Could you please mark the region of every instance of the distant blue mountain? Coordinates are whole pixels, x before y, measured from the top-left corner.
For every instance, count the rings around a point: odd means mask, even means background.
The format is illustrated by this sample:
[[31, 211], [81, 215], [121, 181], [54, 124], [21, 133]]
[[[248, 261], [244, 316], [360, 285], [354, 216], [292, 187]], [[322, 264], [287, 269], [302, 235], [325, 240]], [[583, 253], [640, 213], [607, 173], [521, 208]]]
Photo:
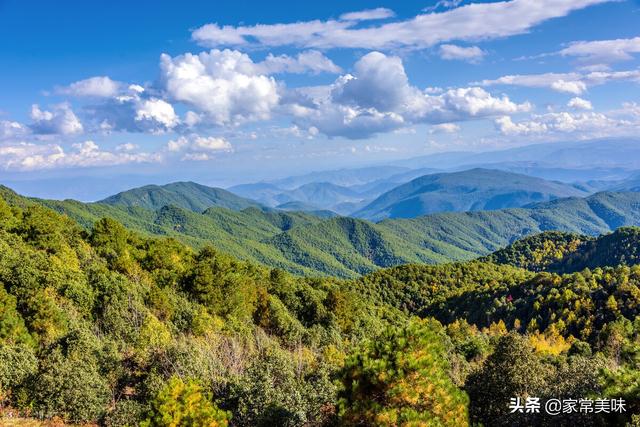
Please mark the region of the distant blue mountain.
[[411, 218], [437, 212], [450, 212], [492, 210], [524, 206], [531, 203], [547, 201], [563, 197], [576, 197], [585, 196], [590, 193], [570, 185], [508, 172], [478, 168], [461, 172], [433, 174], [420, 177], [387, 192], [352, 215], [372, 220], [380, 220], [386, 218]]

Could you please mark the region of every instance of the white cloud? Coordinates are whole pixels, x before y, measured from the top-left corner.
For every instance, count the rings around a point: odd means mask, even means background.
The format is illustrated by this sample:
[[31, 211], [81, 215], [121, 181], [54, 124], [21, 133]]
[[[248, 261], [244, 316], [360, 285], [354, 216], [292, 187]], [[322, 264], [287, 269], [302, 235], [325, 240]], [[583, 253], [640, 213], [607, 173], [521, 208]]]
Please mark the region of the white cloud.
[[551, 88], [557, 91], [575, 94], [580, 94], [586, 90], [586, 85], [579, 80], [581, 76], [577, 73], [544, 73], [542, 74], [518, 75], [511, 75], [503, 76], [497, 79], [491, 80], [484, 80], [477, 83], [483, 86], [504, 85], [509, 85], [538, 88]]
[[516, 120], [506, 116], [495, 120], [496, 129], [502, 134], [494, 141], [500, 141], [501, 145], [510, 140], [514, 142], [523, 143], [594, 139], [601, 138], [635, 138], [640, 132], [640, 107], [634, 103], [623, 103], [621, 108], [601, 112], [585, 111], [587, 112], [569, 111], [551, 112], [539, 115], [533, 115], [526, 119]]
[[353, 73], [339, 77], [331, 86], [310, 88], [295, 91], [286, 98], [288, 111], [296, 117], [297, 124], [316, 127], [320, 132], [330, 136], [342, 136], [354, 139], [368, 137], [376, 133], [391, 131], [416, 123], [426, 123], [437, 124], [508, 114], [530, 110], [531, 105], [527, 103], [517, 104], [505, 96], [495, 97], [480, 87], [450, 89], [433, 95], [431, 91], [422, 91], [410, 85], [400, 58], [383, 54], [379, 52], [372, 52], [362, 57], [355, 65]]
[[377, 133], [383, 133], [397, 129], [407, 124], [401, 115], [393, 112], [380, 112], [375, 109], [366, 109], [354, 108], [342, 105], [334, 104], [324, 104], [313, 110], [305, 117], [300, 120], [305, 126], [311, 126], [316, 128], [321, 132], [328, 136], [340, 136], [352, 139], [359, 139], [366, 138]]
[[186, 153], [182, 158], [181, 160], [186, 161], [207, 161], [211, 159], [211, 157], [206, 153]]
[[640, 126], [640, 121], [635, 122], [627, 120], [614, 118], [602, 113], [590, 112], [555, 112], [539, 115], [534, 115], [528, 120], [513, 122], [511, 118], [507, 116], [501, 117], [495, 120], [496, 127], [503, 135], [528, 135], [567, 134], [586, 135], [590, 137], [609, 136], [624, 134], [632, 134], [637, 131]]
[[440, 46], [439, 53], [441, 58], [447, 60], [461, 60], [473, 63], [481, 60], [485, 56], [486, 52], [476, 46], [468, 47], [463, 47], [451, 44], [445, 44]]
[[355, 12], [345, 13], [340, 16], [340, 20], [345, 21], [358, 21], [377, 20], [389, 18], [394, 17], [395, 13], [391, 10], [387, 8], [378, 8], [366, 10]]
[[29, 129], [21, 123], [13, 121], [0, 120], [0, 140], [15, 139], [23, 137], [29, 133]]
[[52, 111], [41, 110], [37, 104], [32, 105], [30, 116], [33, 121], [30, 127], [35, 134], [48, 134], [67, 135], [78, 134], [83, 131], [83, 126], [68, 104], [64, 103], [53, 106]]
[[[291, 138], [306, 139], [310, 140], [315, 138], [318, 134], [319, 130], [312, 126], [306, 129], [304, 129], [296, 125], [292, 125], [287, 127], [274, 126], [267, 129], [268, 130], [261, 135], [273, 138]], [[247, 136], [248, 139], [256, 139], [259, 137], [254, 131]]]
[[187, 136], [181, 136], [168, 142], [165, 148], [168, 153], [182, 154], [181, 160], [201, 161], [212, 159], [211, 155], [217, 153], [230, 152], [234, 151], [232, 145], [225, 139], [221, 137], [214, 137], [212, 136], [206, 137], [195, 134]]
[[187, 111], [185, 114], [184, 120], [183, 121], [185, 125], [189, 127], [193, 127], [200, 123], [202, 120], [202, 116], [199, 114], [193, 111]]
[[499, 97], [495, 97], [483, 89], [478, 87], [463, 88], [451, 89], [438, 96], [425, 97], [426, 100], [432, 102], [426, 102], [426, 109], [422, 112], [421, 116], [425, 121], [430, 122], [463, 121], [475, 118], [488, 117], [504, 114], [511, 114], [519, 112], [525, 112], [531, 110], [532, 106], [529, 102], [518, 104], [512, 101], [505, 95]]
[[431, 134], [438, 133], [446, 133], [450, 134], [452, 133], [456, 133], [460, 131], [460, 126], [454, 123], [443, 123], [436, 125], [432, 125], [429, 130], [430, 135]]
[[433, 6], [427, 7], [422, 10], [426, 12], [431, 12], [440, 9], [451, 9], [459, 6], [463, 1], [464, 0], [440, 0]]
[[503, 116], [495, 119], [495, 124], [497, 128], [502, 134], [509, 135], [525, 135], [533, 133], [541, 133], [546, 132], [547, 128], [544, 124], [533, 121], [517, 123], [514, 123], [510, 116]]
[[221, 26], [217, 24], [207, 24], [193, 31], [192, 38], [201, 45], [209, 47], [258, 45], [262, 47], [291, 45], [310, 48], [356, 48], [383, 49], [403, 47], [419, 49], [454, 40], [471, 41], [504, 37], [528, 32], [533, 27], [547, 20], [564, 16], [575, 10], [610, 1], [606, 0], [514, 0], [489, 3], [475, 3], [442, 12], [421, 14], [411, 19], [360, 28], [357, 20], [334, 20], [322, 21], [318, 20], [285, 24], [280, 24], [245, 26]]
[[567, 106], [576, 110], [592, 110], [593, 108], [592, 103], [588, 100], [578, 97], [574, 97], [568, 101]]
[[394, 56], [388, 56], [379, 52], [371, 52], [357, 61], [354, 67], [354, 75], [343, 76], [338, 82], [332, 93], [333, 100], [341, 104], [356, 105], [365, 108], [374, 108], [380, 111], [392, 111], [405, 103], [412, 94], [413, 90], [410, 86], [401, 59]]
[[595, 71], [584, 73], [573, 72], [571, 73], [550, 73], [523, 75], [508, 75], [492, 80], [485, 80], [475, 83], [483, 86], [504, 85], [508, 85], [537, 88], [548, 88], [560, 92], [569, 93], [575, 95], [579, 95], [587, 91], [589, 87], [605, 84], [610, 82], [623, 81], [640, 82], [640, 70], [629, 70], [627, 71]]
[[162, 133], [174, 129], [181, 124], [180, 120], [171, 104], [162, 99], [148, 96], [142, 86], [132, 85], [123, 94], [110, 98], [99, 104], [84, 107], [86, 115], [92, 123], [92, 130], [104, 132], [116, 131]]
[[569, 56], [578, 58], [581, 62], [589, 64], [606, 64], [614, 62], [630, 60], [634, 58], [632, 54], [640, 54], [640, 37], [626, 39], [620, 39], [574, 42], [557, 53], [562, 56]]
[[130, 152], [135, 150], [139, 148], [140, 147], [136, 144], [130, 143], [123, 143], [125, 144], [121, 144], [115, 147], [115, 150], [118, 151]]
[[223, 151], [230, 151], [232, 148], [231, 144], [223, 138], [213, 137], [204, 137], [198, 136], [193, 139], [191, 147], [197, 151], [206, 151], [210, 152]]
[[566, 81], [561, 79], [556, 81], [551, 82], [550, 88], [556, 91], [561, 92], [573, 94], [579, 94], [583, 93], [588, 89], [585, 83], [581, 81]]
[[66, 151], [60, 144], [36, 144], [28, 142], [14, 142], [0, 145], [0, 167], [6, 170], [28, 171], [58, 168], [73, 168], [120, 165], [130, 163], [138, 163], [157, 162], [162, 160], [160, 154], [147, 153], [113, 152], [101, 150], [99, 146], [91, 140], [85, 142], [73, 144], [71, 150]]
[[164, 126], [165, 128], [170, 129], [178, 125], [179, 121], [178, 117], [175, 112], [172, 105], [165, 101], [160, 99], [151, 98], [146, 100], [141, 100], [136, 112], [135, 121], [140, 122], [145, 122], [158, 123]]
[[256, 64], [256, 71], [259, 73], [268, 74], [287, 73], [300, 74], [309, 72], [315, 74], [324, 72], [329, 73], [339, 73], [343, 70], [318, 50], [309, 50], [300, 53], [295, 57], [284, 55], [275, 56], [270, 53], [265, 60]]
[[112, 80], [106, 76], [98, 76], [75, 82], [65, 87], [60, 87], [56, 88], [56, 92], [60, 94], [82, 97], [111, 97], [117, 95], [123, 84]]
[[236, 124], [251, 120], [264, 120], [270, 118], [271, 112], [278, 103], [279, 99], [277, 83], [272, 77], [256, 74], [255, 65], [247, 55], [237, 51], [225, 50], [214, 50], [194, 55], [189, 53], [172, 58], [164, 53], [161, 57], [161, 75], [166, 92], [172, 100], [184, 103], [202, 112], [210, 122], [219, 125]]

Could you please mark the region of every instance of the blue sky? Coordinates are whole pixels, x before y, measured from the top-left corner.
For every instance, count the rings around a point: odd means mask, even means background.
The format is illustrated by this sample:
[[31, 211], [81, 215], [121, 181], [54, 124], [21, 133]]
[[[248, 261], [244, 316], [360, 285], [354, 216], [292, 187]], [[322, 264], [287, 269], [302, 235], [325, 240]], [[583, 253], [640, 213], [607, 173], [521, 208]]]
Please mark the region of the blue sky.
[[170, 1], [51, 2], [0, 0], [0, 180], [47, 179], [53, 176], [102, 178], [140, 176], [166, 181], [184, 179], [223, 185], [321, 169], [369, 164], [441, 151], [494, 149], [531, 143], [638, 135], [640, 128], [640, 3], [636, 1], [576, 0], [523, 0], [474, 2], [455, 0], [415, 2], [326, 1], [309, 3], [241, 1], [230, 2]]

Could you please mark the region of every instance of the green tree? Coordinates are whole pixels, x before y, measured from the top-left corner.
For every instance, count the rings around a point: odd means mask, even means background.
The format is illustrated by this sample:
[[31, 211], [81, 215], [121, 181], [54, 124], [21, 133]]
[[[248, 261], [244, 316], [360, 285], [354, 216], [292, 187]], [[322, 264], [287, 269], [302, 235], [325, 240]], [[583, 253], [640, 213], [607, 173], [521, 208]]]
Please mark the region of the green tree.
[[141, 423], [141, 427], [227, 427], [231, 414], [220, 409], [210, 400], [210, 396], [202, 391], [201, 387], [194, 381], [183, 381], [180, 377], [173, 376], [166, 384], [151, 403], [152, 410], [146, 420]]
[[31, 343], [32, 339], [28, 332], [22, 317], [17, 311], [16, 306], [16, 298], [12, 295], [7, 293], [3, 286], [0, 284], [0, 343]]
[[343, 389], [340, 394], [339, 408], [342, 421], [347, 425], [371, 425], [388, 426], [423, 425], [460, 426], [468, 425], [467, 395], [456, 387], [449, 375], [449, 366], [442, 327], [438, 322], [428, 319], [412, 321], [403, 327], [389, 329], [379, 338], [366, 344], [347, 359], [342, 376]]
[[59, 416], [66, 420], [77, 422], [98, 420], [105, 411], [110, 397], [109, 388], [105, 377], [101, 375], [98, 363], [92, 350], [83, 345], [78, 346], [65, 342], [51, 350], [47, 356], [41, 360], [39, 370], [29, 387], [29, 392], [33, 397], [36, 411], [40, 412], [47, 417]]
[[[543, 397], [547, 383], [547, 378], [550, 373], [548, 367], [544, 365], [527, 338], [513, 332], [501, 337], [496, 346], [494, 353], [488, 357], [481, 370], [471, 374], [467, 379], [465, 387], [471, 400], [470, 413], [472, 422], [479, 422], [485, 425], [515, 425], [518, 414], [510, 414], [508, 407], [511, 398]], [[531, 421], [531, 417], [519, 421], [524, 425]]]
[[129, 231], [120, 223], [110, 218], [103, 218], [95, 223], [91, 232], [89, 241], [99, 255], [106, 259], [110, 266], [118, 271], [127, 272], [131, 265], [131, 256], [128, 245]]

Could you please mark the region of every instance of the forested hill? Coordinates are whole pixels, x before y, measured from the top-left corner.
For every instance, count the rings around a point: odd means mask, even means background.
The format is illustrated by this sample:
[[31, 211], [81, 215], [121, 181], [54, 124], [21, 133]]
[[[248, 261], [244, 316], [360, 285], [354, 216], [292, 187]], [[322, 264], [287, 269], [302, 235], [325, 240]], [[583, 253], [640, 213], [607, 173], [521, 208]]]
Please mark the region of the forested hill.
[[640, 263], [640, 227], [622, 227], [612, 233], [594, 237], [570, 233], [548, 232], [535, 235], [517, 241], [507, 247], [492, 254], [483, 260], [501, 264], [507, 264], [528, 269], [532, 271], [548, 271], [560, 273], [568, 273], [605, 266], [632, 265]]
[[240, 210], [250, 207], [260, 207], [260, 204], [252, 200], [243, 198], [223, 189], [206, 186], [191, 182], [178, 182], [160, 186], [150, 185], [125, 191], [109, 197], [98, 203], [126, 207], [139, 207], [156, 210], [168, 205], [177, 206], [197, 212], [201, 212], [211, 207], [222, 207], [234, 210]]
[[115, 218], [129, 228], [150, 235], [171, 236], [197, 248], [209, 244], [238, 258], [284, 269], [297, 274], [329, 275], [341, 277], [354, 277], [380, 268], [409, 263], [438, 263], [475, 258], [499, 249], [522, 237], [548, 230], [556, 230], [592, 235], [609, 232], [621, 226], [640, 225], [640, 193], [599, 193], [587, 198], [560, 199], [525, 208], [472, 212], [435, 214], [412, 219], [392, 219], [377, 223], [346, 217], [325, 218], [306, 213], [275, 211], [252, 208], [237, 211], [215, 207], [200, 213], [171, 205], [154, 211], [136, 206], [116, 206], [97, 203], [86, 204], [73, 201], [53, 201], [23, 198], [5, 189], [3, 194], [26, 203], [41, 204], [69, 216], [87, 228], [102, 217]]
[[[226, 427], [275, 426], [441, 425], [446, 427], [536, 425], [626, 425], [640, 409], [637, 379], [640, 368], [640, 265], [605, 266], [620, 259], [635, 264], [638, 229], [625, 229], [597, 239], [563, 235], [540, 236], [508, 250], [526, 255], [549, 239], [569, 249], [592, 267], [573, 274], [538, 273], [517, 267], [479, 260], [439, 265], [405, 265], [377, 271], [359, 279], [306, 278], [236, 259], [207, 246], [197, 250], [172, 239], [147, 237], [111, 219], [100, 219], [87, 228], [28, 199], [6, 192], [0, 202], [0, 424], [8, 414], [31, 417], [28, 425], [40, 425], [35, 416], [57, 425], [94, 423], [107, 427], [201, 425]], [[553, 416], [511, 413], [505, 409], [512, 397], [623, 399], [627, 410]], [[273, 223], [290, 232], [318, 220], [299, 216], [300, 225], [277, 223], [283, 217], [273, 216]], [[339, 224], [343, 233], [365, 233], [345, 222]], [[166, 209], [162, 214], [172, 218], [191, 211]], [[376, 253], [377, 248], [363, 238], [361, 250]]]

